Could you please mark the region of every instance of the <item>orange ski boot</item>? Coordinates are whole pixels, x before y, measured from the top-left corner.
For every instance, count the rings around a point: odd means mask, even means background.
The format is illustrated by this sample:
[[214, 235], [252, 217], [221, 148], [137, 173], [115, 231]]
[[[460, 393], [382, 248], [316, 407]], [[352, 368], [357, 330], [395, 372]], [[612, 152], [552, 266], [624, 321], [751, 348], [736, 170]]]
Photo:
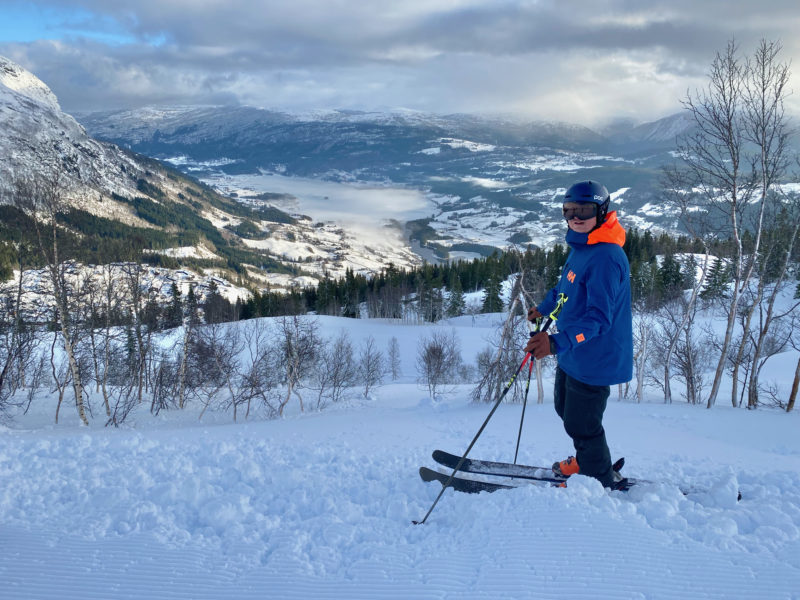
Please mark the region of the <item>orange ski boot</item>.
[[567, 477], [579, 473], [579, 466], [575, 456], [571, 456], [566, 459], [555, 463], [552, 466], [552, 471], [557, 475]]

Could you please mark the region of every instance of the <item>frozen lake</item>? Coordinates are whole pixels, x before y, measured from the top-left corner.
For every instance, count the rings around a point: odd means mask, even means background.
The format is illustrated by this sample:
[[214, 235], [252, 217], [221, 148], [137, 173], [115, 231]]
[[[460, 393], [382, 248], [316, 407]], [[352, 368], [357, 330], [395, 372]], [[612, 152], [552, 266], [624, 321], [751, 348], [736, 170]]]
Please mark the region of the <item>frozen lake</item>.
[[436, 210], [436, 205], [428, 195], [419, 190], [375, 184], [335, 182], [308, 178], [292, 177], [272, 173], [233, 175], [222, 174], [204, 178], [204, 182], [228, 194], [234, 192], [240, 196], [257, 195], [264, 193], [283, 194], [294, 197], [269, 201], [279, 208], [288, 212], [305, 214], [315, 220], [334, 221], [345, 225], [376, 226], [381, 227], [391, 220], [406, 221], [429, 216]]

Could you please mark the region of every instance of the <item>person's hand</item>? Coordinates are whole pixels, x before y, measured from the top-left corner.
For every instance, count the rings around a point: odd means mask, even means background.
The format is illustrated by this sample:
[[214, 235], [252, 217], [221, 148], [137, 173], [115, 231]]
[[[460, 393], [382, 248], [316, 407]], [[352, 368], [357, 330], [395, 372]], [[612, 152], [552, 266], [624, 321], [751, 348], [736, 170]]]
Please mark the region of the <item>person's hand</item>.
[[533, 335], [529, 340], [525, 348], [525, 353], [530, 353], [537, 359], [541, 359], [551, 354], [550, 342], [548, 333], [544, 332], [540, 332]]
[[527, 319], [532, 322], [536, 320], [542, 318], [543, 315], [540, 313], [536, 307], [532, 307], [528, 310]]

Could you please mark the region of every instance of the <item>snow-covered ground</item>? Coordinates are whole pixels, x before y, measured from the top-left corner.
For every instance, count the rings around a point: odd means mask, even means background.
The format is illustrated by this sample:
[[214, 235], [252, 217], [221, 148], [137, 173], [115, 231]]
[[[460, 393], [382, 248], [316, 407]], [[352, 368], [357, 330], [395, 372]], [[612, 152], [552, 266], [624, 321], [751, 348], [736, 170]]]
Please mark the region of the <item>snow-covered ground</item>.
[[[99, 415], [88, 428], [79, 426], [74, 410], [62, 408], [61, 424], [53, 426], [54, 400], [44, 396], [0, 431], [0, 597], [4, 599], [229, 598], [475, 598], [800, 599], [800, 414], [768, 409], [753, 411], [730, 408], [724, 399], [712, 410], [680, 403], [664, 405], [654, 390], [648, 404], [618, 401], [615, 388], [604, 420], [613, 455], [626, 457], [625, 473], [661, 483], [608, 494], [593, 480], [576, 475], [566, 489], [528, 487], [475, 496], [446, 492], [424, 526], [410, 524], [424, 516], [441, 488], [418, 478], [419, 465], [435, 466], [429, 454], [436, 448], [463, 453], [491, 408], [468, 402], [469, 386], [460, 387], [440, 401], [432, 401], [415, 381], [416, 341], [434, 326], [404, 326], [390, 322], [319, 318], [325, 336], [345, 328], [355, 343], [372, 334], [381, 350], [396, 336], [402, 352], [402, 377], [365, 399], [354, 397], [340, 405], [270, 421], [231, 422], [231, 414], [208, 412], [198, 421], [199, 407], [151, 416], [145, 406], [121, 429], [104, 429]], [[545, 404], [528, 404], [519, 462], [546, 465], [572, 451], [553, 409], [548, 378]], [[506, 404], [497, 411], [470, 456], [509, 461], [513, 458], [522, 405]], [[454, 319], [465, 361], [472, 362], [492, 332], [492, 317]], [[788, 385], [798, 355], [794, 353], [773, 358], [764, 377]], [[684, 497], [678, 484], [707, 490]]]

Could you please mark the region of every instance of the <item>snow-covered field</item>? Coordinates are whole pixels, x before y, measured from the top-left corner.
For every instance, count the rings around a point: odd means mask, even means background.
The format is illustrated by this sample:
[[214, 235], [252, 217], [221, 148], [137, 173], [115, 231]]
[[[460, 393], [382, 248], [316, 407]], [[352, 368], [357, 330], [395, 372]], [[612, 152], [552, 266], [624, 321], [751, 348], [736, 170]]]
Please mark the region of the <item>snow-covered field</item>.
[[[435, 403], [415, 381], [416, 341], [433, 327], [320, 318], [326, 336], [345, 327], [354, 341], [371, 334], [383, 350], [391, 337], [398, 337], [403, 357], [403, 378], [377, 389], [369, 399], [355, 398], [319, 412], [293, 413], [280, 420], [232, 424], [230, 414], [208, 413], [198, 422], [199, 408], [151, 416], [145, 407], [122, 429], [104, 429], [99, 416], [89, 428], [80, 427], [74, 411], [62, 409], [61, 425], [53, 426], [54, 400], [44, 397], [0, 431], [0, 599], [245, 598], [645, 598], [800, 599], [800, 414], [767, 409], [752, 411], [729, 408], [725, 399], [712, 410], [683, 404], [663, 405], [655, 391], [646, 405], [617, 400], [613, 389], [605, 421], [613, 455], [627, 457], [626, 474], [663, 482], [609, 495], [595, 481], [576, 475], [566, 489], [528, 487], [475, 496], [446, 492], [424, 526], [410, 523], [423, 517], [441, 488], [418, 479], [419, 465], [435, 466], [429, 454], [437, 447], [461, 454], [484, 420], [491, 406], [470, 404], [466, 385]], [[548, 379], [546, 403], [528, 405], [519, 462], [546, 465], [572, 450], [553, 409]], [[513, 456], [522, 405], [500, 406], [470, 456], [510, 461]], [[465, 360], [472, 361], [490, 334], [492, 318], [454, 320]], [[766, 377], [788, 383], [797, 353], [776, 357]], [[677, 484], [708, 490], [684, 497]]]

